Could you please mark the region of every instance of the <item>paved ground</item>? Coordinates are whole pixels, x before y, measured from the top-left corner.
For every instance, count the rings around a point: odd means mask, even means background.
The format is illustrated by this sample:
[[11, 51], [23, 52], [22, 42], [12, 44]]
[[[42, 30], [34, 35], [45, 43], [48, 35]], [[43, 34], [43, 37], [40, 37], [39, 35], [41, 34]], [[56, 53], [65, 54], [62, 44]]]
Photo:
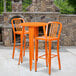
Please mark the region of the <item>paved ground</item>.
[[[25, 56], [23, 60], [24, 60], [22, 64], [18, 65], [18, 61], [19, 51], [17, 48], [15, 54], [15, 59], [13, 59], [11, 58], [12, 54], [12, 49], [13, 51], [12, 47], [7, 47], [9, 48], [1, 46], [0, 47], [0, 76], [49, 76], [48, 73], [48, 67], [45, 66], [45, 60], [43, 60], [39, 59], [38, 64], [38, 70], [36, 73], [34, 70], [35, 66], [34, 68], [34, 60], [33, 63], [33, 67], [31, 72], [29, 69], [29, 53], [27, 49]], [[52, 76], [76, 76], [76, 47], [61, 47], [60, 52], [61, 64], [62, 68], [60, 71], [58, 68], [57, 58], [53, 58], [52, 61], [52, 66], [51, 70], [52, 68], [51, 75]], [[44, 53], [43, 51], [45, 50], [39, 50], [42, 52], [39, 52], [39, 55]], [[54, 53], [56, 53], [56, 51], [51, 52]]]

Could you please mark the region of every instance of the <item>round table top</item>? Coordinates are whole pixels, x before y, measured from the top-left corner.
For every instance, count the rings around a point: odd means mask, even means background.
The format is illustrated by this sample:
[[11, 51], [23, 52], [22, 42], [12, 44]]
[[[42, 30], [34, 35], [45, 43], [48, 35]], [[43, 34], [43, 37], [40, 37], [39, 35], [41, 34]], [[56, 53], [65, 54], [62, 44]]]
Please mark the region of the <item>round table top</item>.
[[42, 22], [24, 22], [26, 23], [21, 23], [21, 27], [22, 26], [34, 27], [46, 26], [48, 23]]

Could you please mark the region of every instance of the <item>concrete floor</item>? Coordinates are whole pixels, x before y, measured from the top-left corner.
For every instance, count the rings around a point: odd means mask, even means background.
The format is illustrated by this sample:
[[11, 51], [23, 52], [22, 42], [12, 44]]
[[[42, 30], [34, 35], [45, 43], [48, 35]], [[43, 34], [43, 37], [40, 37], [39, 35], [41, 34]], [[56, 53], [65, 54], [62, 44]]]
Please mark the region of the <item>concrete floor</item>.
[[[19, 65], [18, 64], [19, 51], [17, 48], [15, 54], [15, 59], [12, 59], [12, 52], [13, 48], [12, 47], [8, 47], [0, 46], [0, 76], [49, 76], [48, 71], [48, 67], [46, 67], [45, 60], [43, 60], [39, 59], [38, 64], [38, 68], [36, 73], [34, 70], [35, 66], [34, 68], [34, 60], [33, 63], [33, 67], [31, 72], [29, 69], [29, 53], [27, 49], [26, 52], [25, 56], [23, 60], [23, 63]], [[52, 76], [76, 76], [76, 47], [61, 47], [60, 52], [61, 63], [62, 69], [60, 70], [59, 71], [58, 66], [57, 57], [52, 59], [51, 75]], [[39, 55], [44, 53], [43, 51], [45, 50], [40, 50]], [[51, 52], [54, 53], [56, 53], [56, 51]]]

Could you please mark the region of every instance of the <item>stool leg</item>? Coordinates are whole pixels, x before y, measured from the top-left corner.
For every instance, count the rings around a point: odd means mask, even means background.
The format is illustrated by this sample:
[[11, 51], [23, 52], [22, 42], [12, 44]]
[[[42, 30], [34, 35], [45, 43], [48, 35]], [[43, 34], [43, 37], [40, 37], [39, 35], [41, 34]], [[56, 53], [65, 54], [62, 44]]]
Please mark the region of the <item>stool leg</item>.
[[49, 64], [48, 62], [49, 66], [49, 76], [51, 73], [51, 41], [49, 41]]
[[14, 59], [15, 49], [16, 42], [15, 33], [14, 35], [14, 41], [13, 50], [12, 59]]
[[21, 41], [21, 45], [20, 52], [19, 60], [18, 64], [20, 64], [20, 59], [22, 64], [23, 60], [23, 50], [22, 52], [23, 48], [23, 35], [21, 33], [20, 37]]
[[38, 39], [36, 42], [36, 47], [37, 55], [36, 53], [37, 59], [38, 62]]
[[61, 67], [60, 59], [59, 52], [59, 39], [57, 42], [57, 53], [58, 57], [59, 69], [60, 71]]
[[20, 64], [21, 58], [21, 53], [20, 51], [19, 59], [18, 66]]
[[48, 65], [48, 59], [47, 56], [48, 58], [47, 46], [47, 41], [45, 41], [45, 50], [46, 62], [46, 68]]
[[26, 37], [24, 35], [24, 51], [23, 56], [25, 56], [25, 51], [26, 41]]
[[37, 71], [37, 66], [38, 54], [38, 40], [35, 40], [35, 50], [36, 48], [35, 53], [35, 71]]
[[23, 34], [21, 34], [21, 50], [20, 48], [21, 52], [21, 64], [23, 61]]

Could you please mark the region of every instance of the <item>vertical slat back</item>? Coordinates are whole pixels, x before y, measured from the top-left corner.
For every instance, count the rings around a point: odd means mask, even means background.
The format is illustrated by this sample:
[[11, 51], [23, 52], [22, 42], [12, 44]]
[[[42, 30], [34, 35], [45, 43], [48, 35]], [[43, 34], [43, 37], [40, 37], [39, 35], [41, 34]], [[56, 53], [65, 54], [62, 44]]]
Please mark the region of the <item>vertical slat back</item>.
[[51, 23], [49, 32], [49, 36], [52, 37], [56, 37], [57, 36], [58, 24], [54, 23]]
[[59, 22], [48, 22], [48, 25], [46, 26], [46, 30], [44, 26], [43, 28], [45, 37], [49, 36], [50, 37], [60, 37], [62, 26], [63, 25]]
[[16, 31], [22, 31], [22, 26], [21, 28], [20, 23], [24, 22], [24, 19], [22, 18], [13, 18], [11, 22], [13, 30], [15, 33], [15, 29], [16, 27]]
[[14, 20], [16, 29], [16, 31], [22, 31], [22, 29], [20, 25], [21, 21], [21, 19], [17, 19], [19, 20]]
[[49, 22], [50, 26], [49, 33], [49, 37], [59, 37], [61, 33], [62, 25], [60, 22]]
[[48, 24], [46, 27], [46, 35], [48, 35]]

